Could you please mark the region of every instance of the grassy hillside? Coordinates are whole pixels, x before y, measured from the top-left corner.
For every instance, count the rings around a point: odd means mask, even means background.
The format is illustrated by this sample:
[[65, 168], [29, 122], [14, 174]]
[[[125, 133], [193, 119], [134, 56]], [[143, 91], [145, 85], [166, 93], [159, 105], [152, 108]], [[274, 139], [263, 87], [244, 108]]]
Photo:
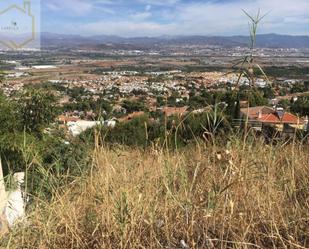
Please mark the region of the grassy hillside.
[[237, 139], [233, 139], [225, 146], [200, 144], [187, 147], [179, 151], [171, 152], [156, 148], [151, 148], [146, 151], [136, 149], [119, 147], [111, 149], [99, 146], [93, 153], [93, 166], [89, 174], [74, 180], [70, 185], [55, 192], [50, 203], [40, 200], [36, 200], [24, 225], [12, 232], [6, 239], [1, 241], [2, 248], [168, 248], [309, 248], [309, 148], [297, 144], [269, 146], [259, 142], [244, 142]]

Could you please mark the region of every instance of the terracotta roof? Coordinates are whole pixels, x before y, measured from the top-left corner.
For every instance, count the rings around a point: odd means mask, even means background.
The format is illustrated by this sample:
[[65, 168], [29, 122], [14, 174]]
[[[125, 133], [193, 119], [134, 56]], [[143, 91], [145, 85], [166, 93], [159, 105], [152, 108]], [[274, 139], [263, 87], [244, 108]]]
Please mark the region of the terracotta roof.
[[79, 117], [75, 117], [69, 116], [61, 115], [58, 117], [58, 121], [66, 123], [69, 122], [75, 122], [81, 119], [77, 118]]
[[261, 107], [243, 108], [242, 107], [241, 112], [250, 119], [251, 119], [262, 122], [263, 123], [282, 124], [302, 124], [304, 123], [303, 119], [300, 118], [288, 112], [282, 112], [281, 114], [272, 108], [264, 106], [259, 106]]
[[163, 113], [167, 116], [178, 115], [182, 115], [186, 113], [187, 113], [187, 111], [188, 107], [164, 107], [162, 111], [163, 111]]
[[263, 116], [257, 119], [257, 120], [262, 122], [265, 123], [278, 123], [295, 124], [302, 124], [303, 122], [303, 120], [292, 114], [287, 112], [285, 112], [281, 118], [275, 113], [261, 115]]

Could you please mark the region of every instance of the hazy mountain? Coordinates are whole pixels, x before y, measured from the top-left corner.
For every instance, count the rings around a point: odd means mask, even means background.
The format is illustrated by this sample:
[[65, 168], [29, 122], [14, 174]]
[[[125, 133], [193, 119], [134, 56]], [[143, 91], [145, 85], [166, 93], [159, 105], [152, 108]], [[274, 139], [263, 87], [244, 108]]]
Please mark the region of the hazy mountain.
[[[72, 35], [48, 33], [41, 33], [41, 43], [43, 47], [58, 46], [72, 47], [83, 45], [98, 45], [115, 44], [119, 45], [122, 44], [131, 45], [134, 47], [150, 47], [156, 45], [162, 46], [167, 45], [213, 45], [225, 47], [247, 46], [249, 42], [249, 36], [171, 36], [149, 37], [140, 37], [126, 38], [118, 36], [101, 35], [91, 36]], [[270, 48], [309, 48], [309, 36], [296, 36], [272, 34], [263, 34], [257, 36], [257, 47]]]
[[[292, 36], [288, 35], [268, 34], [257, 35], [257, 45], [258, 47], [277, 48], [309, 48], [309, 36]], [[248, 37], [242, 36], [232, 36], [234, 37], [230, 37], [230, 40], [241, 43], [248, 43]]]

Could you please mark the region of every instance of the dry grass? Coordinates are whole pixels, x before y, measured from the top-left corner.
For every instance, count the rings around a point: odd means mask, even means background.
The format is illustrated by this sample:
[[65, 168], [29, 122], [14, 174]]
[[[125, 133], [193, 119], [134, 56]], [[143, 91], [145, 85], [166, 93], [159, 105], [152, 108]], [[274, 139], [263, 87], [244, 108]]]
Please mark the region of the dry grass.
[[38, 201], [37, 206], [29, 216], [27, 226], [16, 230], [1, 244], [3, 248], [147, 248], [308, 248], [309, 241], [309, 149], [295, 145], [273, 147], [260, 144], [244, 144], [236, 140], [222, 148], [214, 146], [199, 146], [191, 147], [179, 152], [168, 153], [161, 150], [151, 149], [145, 152], [133, 149], [113, 149], [99, 148], [94, 153], [94, 165], [90, 175], [84, 178], [78, 179], [66, 189], [60, 189], [50, 204]]

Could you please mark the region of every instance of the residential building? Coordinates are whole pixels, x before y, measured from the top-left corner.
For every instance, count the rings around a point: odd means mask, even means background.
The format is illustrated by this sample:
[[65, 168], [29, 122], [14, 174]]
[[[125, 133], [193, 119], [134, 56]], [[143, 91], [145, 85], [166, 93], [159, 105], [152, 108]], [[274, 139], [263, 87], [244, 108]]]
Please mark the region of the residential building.
[[291, 113], [287, 112], [282, 108], [273, 108], [265, 106], [259, 106], [257, 107], [245, 108], [241, 108], [241, 118], [243, 121], [247, 121], [249, 125], [258, 130], [260, 130], [264, 127], [272, 127], [279, 131], [286, 133], [292, 133], [296, 130], [304, 130], [305, 123], [303, 119]]

